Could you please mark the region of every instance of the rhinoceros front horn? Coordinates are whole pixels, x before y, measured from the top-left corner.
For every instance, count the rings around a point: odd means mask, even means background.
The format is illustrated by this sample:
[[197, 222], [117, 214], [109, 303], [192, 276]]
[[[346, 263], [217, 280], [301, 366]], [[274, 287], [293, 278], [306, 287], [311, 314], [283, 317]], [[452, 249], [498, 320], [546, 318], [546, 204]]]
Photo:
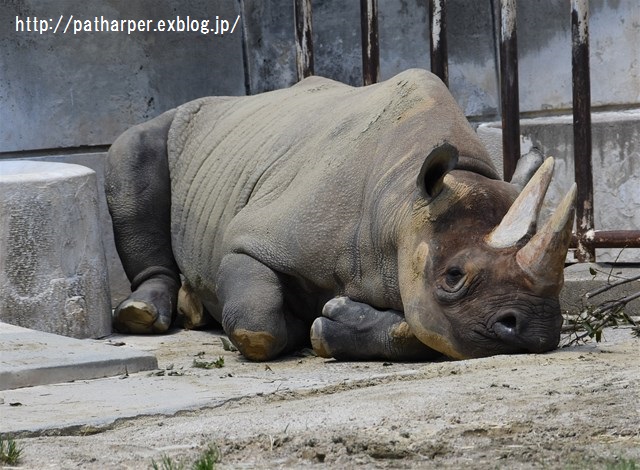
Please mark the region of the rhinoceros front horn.
[[571, 237], [574, 217], [574, 212], [576, 197], [576, 184], [574, 183], [549, 220], [533, 237], [526, 245], [517, 252], [516, 259], [519, 266], [536, 281], [539, 286], [555, 285], [559, 289], [562, 285], [564, 264]]
[[536, 230], [536, 224], [542, 203], [553, 174], [554, 159], [550, 156], [540, 167], [518, 196], [498, 226], [493, 229], [486, 238], [487, 244], [494, 248], [501, 249], [514, 246], [524, 238], [533, 236]]

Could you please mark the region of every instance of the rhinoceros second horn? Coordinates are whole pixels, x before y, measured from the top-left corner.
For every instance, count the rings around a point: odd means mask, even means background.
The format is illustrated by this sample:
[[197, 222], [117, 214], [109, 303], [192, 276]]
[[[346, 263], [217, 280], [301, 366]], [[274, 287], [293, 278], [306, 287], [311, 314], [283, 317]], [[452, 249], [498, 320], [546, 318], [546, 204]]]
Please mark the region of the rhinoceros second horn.
[[564, 265], [566, 253], [570, 242], [573, 225], [575, 203], [576, 199], [576, 184], [574, 183], [546, 224], [542, 228], [525, 246], [518, 251], [516, 259], [521, 268], [530, 275], [541, 285], [551, 285], [562, 286], [562, 272]]
[[526, 236], [531, 236], [535, 233], [537, 220], [542, 203], [553, 174], [554, 164], [554, 159], [550, 156], [540, 167], [518, 196], [498, 226], [487, 236], [486, 241], [491, 248], [501, 249], [514, 246]]

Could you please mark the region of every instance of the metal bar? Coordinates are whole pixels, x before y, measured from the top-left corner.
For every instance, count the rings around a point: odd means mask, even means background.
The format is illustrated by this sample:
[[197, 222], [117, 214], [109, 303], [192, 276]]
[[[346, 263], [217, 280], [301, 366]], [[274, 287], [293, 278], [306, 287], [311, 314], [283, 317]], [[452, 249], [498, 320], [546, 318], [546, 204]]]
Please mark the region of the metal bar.
[[377, 5], [377, 0], [360, 0], [361, 12], [361, 26], [362, 48], [363, 70], [363, 81], [364, 85], [369, 85], [378, 82], [380, 65], [379, 54], [378, 20]]
[[502, 122], [503, 164], [504, 179], [509, 182], [515, 170], [517, 162], [520, 157], [520, 133], [519, 110], [518, 66], [516, 20], [516, 0], [501, 0], [500, 19], [500, 75]]
[[441, 79], [447, 87], [449, 86], [448, 77], [448, 60], [446, 30], [446, 0], [429, 0], [430, 47], [430, 55], [431, 71]]
[[294, 0], [294, 8], [296, 39], [296, 60], [298, 81], [314, 74], [313, 40], [312, 29], [312, 13], [311, 0]]
[[576, 230], [578, 238], [578, 244], [576, 252], [576, 259], [581, 262], [595, 262], [595, 248], [585, 243], [594, 227], [593, 204], [592, 151], [590, 101], [589, 36], [589, 5], [588, 0], [572, 0], [571, 4], [572, 42], [572, 74], [573, 96], [573, 120], [575, 177], [577, 185]]
[[632, 230], [602, 231], [590, 231], [585, 237], [580, 238], [576, 235], [572, 235], [571, 248], [578, 248], [578, 242], [591, 249], [600, 248], [640, 248], [640, 231]]
[[244, 74], [245, 95], [252, 95], [251, 84], [250, 61], [249, 59], [247, 29], [245, 22], [246, 14], [245, 5], [244, 0], [239, 0], [240, 13], [242, 17], [241, 24], [241, 38], [242, 54]]

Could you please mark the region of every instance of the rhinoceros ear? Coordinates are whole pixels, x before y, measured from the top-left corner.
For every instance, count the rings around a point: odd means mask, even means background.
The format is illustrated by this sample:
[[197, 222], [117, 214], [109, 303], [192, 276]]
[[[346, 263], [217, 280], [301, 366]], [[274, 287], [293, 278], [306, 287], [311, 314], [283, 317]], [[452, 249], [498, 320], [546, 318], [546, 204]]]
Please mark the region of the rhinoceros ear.
[[448, 172], [454, 169], [458, 161], [458, 150], [452, 145], [447, 142], [444, 142], [433, 149], [425, 160], [419, 173], [417, 181], [417, 185], [423, 197], [429, 202], [435, 198], [442, 190], [443, 186], [443, 179]]

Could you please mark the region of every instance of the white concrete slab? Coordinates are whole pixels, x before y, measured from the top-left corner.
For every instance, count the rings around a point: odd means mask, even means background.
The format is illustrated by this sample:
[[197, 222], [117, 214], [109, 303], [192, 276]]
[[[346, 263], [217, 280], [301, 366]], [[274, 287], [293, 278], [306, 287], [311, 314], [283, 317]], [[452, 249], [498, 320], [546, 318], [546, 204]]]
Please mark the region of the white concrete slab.
[[157, 360], [153, 354], [124, 346], [117, 347], [103, 341], [91, 340], [81, 340], [28, 329], [0, 322], [0, 390], [6, 390], [58, 383], [114, 376], [157, 368]]
[[[23, 434], [34, 433], [88, 431], [109, 425], [119, 419], [148, 415], [172, 415], [180, 411], [213, 408], [258, 397], [287, 397], [293, 394], [313, 394], [320, 390], [330, 393], [368, 383], [413, 376], [424, 364], [344, 363], [311, 356], [286, 358], [266, 364], [249, 362], [237, 353], [223, 349], [219, 333], [181, 330], [162, 336], [112, 336], [109, 341], [127, 344], [119, 348], [97, 344], [104, 347], [119, 350], [133, 346], [137, 349], [155, 351], [161, 369], [150, 372], [120, 374], [114, 377], [0, 391], [0, 433]], [[205, 369], [193, 367], [194, 361], [211, 362], [224, 357], [224, 365], [220, 368]], [[451, 366], [442, 364], [430, 364], [435, 369]]]
[[[432, 395], [438, 400], [458, 394], [460, 386], [452, 383], [448, 390], [440, 390], [430, 381], [439, 377], [460, 377], [470, 373], [484, 375], [489, 388], [509, 382], [514, 371], [542, 384], [547, 382], [546, 378], [535, 379], [536, 374], [550, 373], [562, 375], [593, 356], [614, 361], [614, 352], [625, 346], [624, 358], [630, 345], [636, 347], [629, 329], [607, 330], [601, 345], [593, 343], [540, 355], [500, 356], [475, 360], [426, 363], [338, 362], [313, 356], [289, 357], [266, 364], [249, 362], [236, 352], [223, 350], [220, 333], [200, 331], [174, 331], [164, 336], [113, 336], [108, 341], [126, 345], [118, 347], [96, 344], [117, 350], [134, 347], [139, 350], [153, 351], [157, 357], [159, 369], [92, 380], [83, 380], [0, 391], [0, 433], [25, 437], [54, 434], [71, 435], [86, 435], [111, 429], [120, 420], [152, 415], [169, 416], [185, 411], [193, 411], [198, 416], [213, 412], [217, 414], [233, 414], [238, 419], [259, 421], [272, 419], [261, 415], [260, 404], [279, 407], [282, 402], [282, 414], [294, 402], [304, 399], [322, 399], [315, 413], [332, 413], [344, 392], [370, 388], [384, 384], [384, 396], [391, 397], [396, 393], [386, 389], [391, 386], [403, 388], [405, 394]], [[220, 368], [207, 369], [194, 367], [194, 361], [206, 364], [220, 359]], [[419, 393], [414, 389], [419, 381], [425, 381], [425, 387]], [[471, 390], [478, 387], [472, 379], [466, 386]], [[258, 404], [258, 409], [245, 410], [247, 404]], [[555, 376], [548, 381], [550, 387], [560, 380]], [[637, 380], [635, 372], [627, 378]], [[219, 429], [224, 429], [226, 425], [220, 422]]]

